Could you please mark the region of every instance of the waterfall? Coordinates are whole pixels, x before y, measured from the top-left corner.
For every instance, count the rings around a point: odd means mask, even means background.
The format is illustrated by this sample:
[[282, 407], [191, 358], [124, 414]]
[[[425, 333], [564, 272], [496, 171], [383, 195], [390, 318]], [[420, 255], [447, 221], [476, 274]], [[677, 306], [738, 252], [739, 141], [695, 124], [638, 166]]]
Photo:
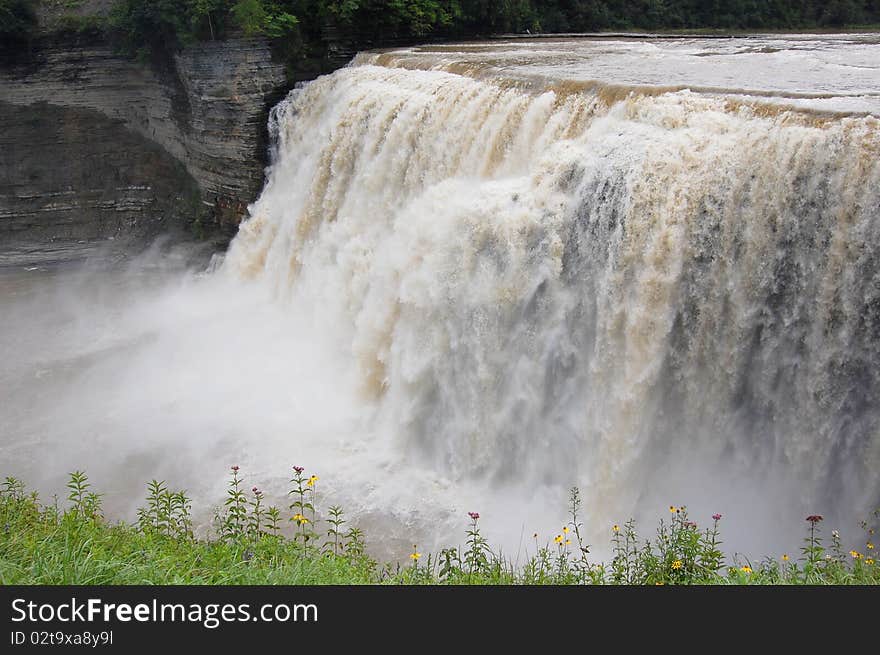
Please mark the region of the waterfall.
[[686, 488], [695, 495], [680, 502], [711, 502], [721, 494], [784, 495], [804, 509], [862, 512], [880, 502], [880, 120], [869, 113], [839, 114], [683, 88], [644, 87], [517, 78], [438, 57], [407, 66], [386, 54], [360, 56], [353, 65], [296, 89], [274, 112], [275, 158], [264, 190], [230, 248], [222, 272], [252, 281], [332, 335], [352, 367], [373, 437], [411, 466], [451, 480], [524, 490], [578, 485], [595, 520], [623, 519], [640, 503], [677, 501], [655, 495]]

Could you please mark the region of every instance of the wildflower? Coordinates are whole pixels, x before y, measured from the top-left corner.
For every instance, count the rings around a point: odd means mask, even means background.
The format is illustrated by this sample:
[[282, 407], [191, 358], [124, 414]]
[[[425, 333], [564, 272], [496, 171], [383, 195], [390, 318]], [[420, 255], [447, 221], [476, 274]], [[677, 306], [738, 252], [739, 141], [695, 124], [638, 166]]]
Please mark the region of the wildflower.
[[676, 560], [672, 562], [671, 566], [673, 570], [677, 570], [681, 569], [683, 565], [681, 560]]
[[570, 529], [566, 526], [565, 525], [562, 529], [562, 530], [564, 534], [568, 534], [570, 531]]
[[853, 558], [857, 560], [862, 558], [862, 554], [859, 552], [855, 550], [850, 550], [850, 554]]
[[557, 535], [554, 540], [556, 544], [560, 544], [563, 542], [563, 538], [562, 535]]
[[291, 520], [296, 521], [299, 525], [303, 525], [309, 522], [307, 518], [303, 515], [300, 513], [298, 513], [293, 516]]
[[875, 561], [873, 558], [867, 558], [864, 562], [868, 565], [874, 565]]
[[239, 466], [235, 465], [231, 467], [231, 470], [235, 473], [237, 473], [239, 470]]
[[410, 560], [411, 558], [414, 562], [418, 560], [421, 556], [422, 555], [418, 552], [414, 552], [410, 554]]
[[712, 519], [715, 521], [719, 521], [722, 517], [723, 516], [719, 513], [717, 513], [712, 515]]
[[680, 510], [674, 506], [670, 506], [669, 509], [670, 513], [676, 513]]
[[571, 545], [571, 541], [570, 539], [566, 539], [564, 542], [564, 545], [567, 546]]
[[866, 544], [866, 548], [870, 550], [873, 550], [875, 547], [873, 543], [869, 542]]
[[479, 519], [480, 517], [479, 513], [475, 512], [469, 512], [468, 514], [471, 519], [475, 521]]
[[789, 555], [785, 554], [783, 554], [781, 558], [782, 560], [786, 562], [790, 559]]
[[740, 566], [740, 570], [745, 573], [749, 574], [753, 572], [750, 566], [746, 565], [741, 567]]
[[617, 533], [618, 531], [619, 533], [619, 525], [615, 524], [612, 528], [613, 532]]
[[297, 474], [302, 473], [304, 469], [304, 467], [298, 466], [294, 466], [293, 468]]
[[252, 488], [252, 492], [256, 495], [258, 495], [261, 493], [259, 489], [256, 486]]
[[314, 486], [314, 485], [319, 479], [317, 475], [311, 475], [307, 482], [308, 487], [309, 486]]
[[694, 522], [689, 521], [684, 524], [686, 528], [687, 527], [695, 529], [698, 527], [696, 523]]
[[533, 538], [536, 539], [538, 538], [538, 534], [536, 531], [533, 535]]
[[807, 517], [806, 516], [806, 521], [810, 522], [814, 524], [823, 520], [823, 517], [820, 515], [811, 515]]

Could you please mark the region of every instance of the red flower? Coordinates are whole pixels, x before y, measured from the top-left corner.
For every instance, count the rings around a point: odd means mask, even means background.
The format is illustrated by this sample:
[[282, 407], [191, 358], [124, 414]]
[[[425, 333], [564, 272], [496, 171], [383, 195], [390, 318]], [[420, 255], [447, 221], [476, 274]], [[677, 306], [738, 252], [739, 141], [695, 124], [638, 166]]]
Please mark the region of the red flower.
[[479, 513], [475, 512], [469, 512], [468, 514], [471, 519], [477, 521], [480, 517]]
[[722, 518], [722, 515], [719, 513], [717, 513], [712, 516], [713, 520], [718, 521]]
[[231, 470], [234, 472], [238, 472], [239, 468], [239, 466], [235, 465], [231, 467]]
[[806, 516], [806, 521], [810, 522], [814, 524], [818, 522], [823, 520], [823, 517], [820, 515], [811, 515], [807, 517]]

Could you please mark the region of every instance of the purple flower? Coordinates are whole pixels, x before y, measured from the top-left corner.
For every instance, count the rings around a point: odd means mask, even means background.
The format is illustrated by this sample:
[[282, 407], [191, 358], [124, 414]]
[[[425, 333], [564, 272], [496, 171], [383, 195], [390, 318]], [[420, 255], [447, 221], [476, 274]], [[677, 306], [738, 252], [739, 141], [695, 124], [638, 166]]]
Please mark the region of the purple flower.
[[477, 521], [480, 517], [479, 513], [475, 512], [469, 512], [468, 514], [471, 519]]
[[295, 466], [293, 467], [296, 473], [302, 473], [302, 472], [304, 469], [304, 467], [299, 466]]
[[806, 516], [806, 521], [810, 522], [814, 524], [818, 522], [823, 520], [823, 517], [820, 515], [811, 515], [807, 517]]
[[712, 517], [714, 521], [719, 521], [722, 517], [723, 516], [719, 513], [717, 513], [712, 516]]
[[231, 469], [232, 471], [237, 473], [239, 469], [239, 466], [235, 465], [231, 467]]

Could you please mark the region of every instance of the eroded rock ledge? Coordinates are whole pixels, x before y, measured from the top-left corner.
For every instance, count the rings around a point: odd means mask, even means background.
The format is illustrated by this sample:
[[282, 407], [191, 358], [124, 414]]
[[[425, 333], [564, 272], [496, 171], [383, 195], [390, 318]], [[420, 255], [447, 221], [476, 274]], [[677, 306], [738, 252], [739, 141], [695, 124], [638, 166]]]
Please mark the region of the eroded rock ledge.
[[62, 257], [66, 247], [76, 253], [99, 241], [118, 237], [146, 239], [169, 229], [192, 227], [231, 235], [264, 181], [267, 111], [291, 86], [282, 64], [273, 61], [269, 45], [261, 39], [236, 39], [196, 44], [160, 63], [145, 64], [118, 54], [99, 38], [46, 36], [31, 45], [30, 50], [0, 61], [0, 236], [0, 251], [26, 253], [33, 259]]

